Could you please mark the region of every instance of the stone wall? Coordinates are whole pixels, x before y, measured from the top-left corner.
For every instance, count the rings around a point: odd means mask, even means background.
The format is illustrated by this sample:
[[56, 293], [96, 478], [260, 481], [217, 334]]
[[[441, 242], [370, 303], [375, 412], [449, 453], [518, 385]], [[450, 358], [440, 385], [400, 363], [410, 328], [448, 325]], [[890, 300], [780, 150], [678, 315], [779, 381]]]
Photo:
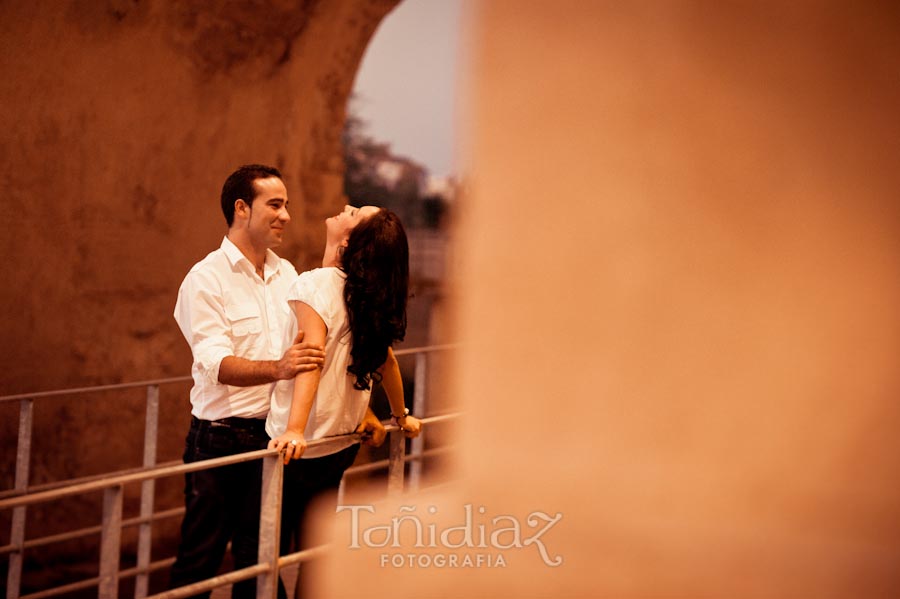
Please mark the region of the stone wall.
[[466, 412], [453, 446], [461, 476], [452, 484], [396, 498], [373, 497], [371, 511], [345, 512], [312, 518], [318, 524], [337, 522], [315, 597], [355, 596], [361, 581], [403, 597], [602, 597], [607, 598], [898, 597], [900, 544], [900, 441], [895, 430], [900, 419], [900, 221], [898, 149], [900, 138], [900, 13], [896, 3], [786, 2], [497, 0], [473, 4], [467, 132], [469, 165], [465, 210], [459, 210], [456, 336], [464, 348], [446, 381]]
[[[238, 165], [254, 161], [277, 165], [285, 175], [293, 219], [281, 254], [303, 268], [315, 264], [324, 240], [323, 218], [343, 203], [340, 139], [346, 104], [360, 59], [379, 22], [399, 0], [200, 1], [48, 0], [0, 4], [0, 22], [5, 23], [0, 52], [0, 186], [6, 225], [0, 239], [2, 258], [2, 302], [0, 312], [0, 394], [119, 382], [189, 374], [190, 352], [171, 317], [177, 289], [189, 267], [218, 245], [226, 230], [217, 199], [224, 179]], [[140, 465], [144, 406], [141, 392], [55, 399], [36, 406], [32, 484]], [[188, 416], [187, 384], [164, 390], [159, 460], [179, 459]], [[12, 487], [17, 406], [0, 404], [0, 487]], [[36, 509], [29, 521], [29, 537], [62, 524], [72, 510], [52, 515]], [[96, 507], [96, 496], [78, 501]]]

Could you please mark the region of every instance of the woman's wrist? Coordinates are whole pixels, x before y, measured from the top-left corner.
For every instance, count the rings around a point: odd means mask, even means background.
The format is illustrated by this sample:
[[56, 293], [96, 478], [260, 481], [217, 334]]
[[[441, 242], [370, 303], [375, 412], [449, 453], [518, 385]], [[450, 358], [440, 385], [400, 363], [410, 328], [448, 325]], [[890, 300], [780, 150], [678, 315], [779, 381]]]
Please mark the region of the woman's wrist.
[[409, 414], [410, 410], [408, 408], [404, 408], [402, 413], [398, 415], [393, 413], [393, 409], [392, 412], [391, 417], [398, 425], [402, 425], [402, 421], [404, 421]]

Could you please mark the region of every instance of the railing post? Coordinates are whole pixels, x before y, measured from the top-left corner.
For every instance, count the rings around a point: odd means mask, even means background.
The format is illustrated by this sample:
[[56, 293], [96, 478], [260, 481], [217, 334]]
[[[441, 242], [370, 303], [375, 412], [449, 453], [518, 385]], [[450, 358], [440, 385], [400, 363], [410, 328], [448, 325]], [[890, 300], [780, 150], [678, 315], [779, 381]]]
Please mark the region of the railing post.
[[98, 598], [103, 599], [116, 599], [118, 591], [123, 497], [123, 488], [121, 484], [105, 489], [103, 504], [103, 517], [100, 553], [100, 572], [98, 588]]
[[278, 562], [280, 547], [280, 519], [282, 503], [283, 465], [281, 455], [263, 458], [263, 467], [260, 512], [260, 522], [258, 556], [258, 564], [269, 564], [269, 570], [265, 573], [260, 575], [257, 580], [257, 599], [276, 599], [279, 575]]
[[[20, 405], [15, 482], [15, 490], [24, 493], [28, 487], [29, 477], [31, 445], [33, 425], [33, 399], [22, 399]], [[10, 537], [10, 542], [16, 549], [10, 554], [7, 581], [7, 599], [18, 599], [20, 593], [22, 564], [23, 566], [26, 517], [26, 506], [13, 507]]]
[[[424, 416], [426, 409], [425, 402], [427, 371], [427, 352], [417, 352], [416, 357], [414, 379], [413, 414], [420, 418]], [[410, 488], [413, 493], [418, 490], [423, 465], [422, 459], [411, 461], [410, 468]], [[411, 454], [415, 456], [424, 453], [424, 429], [419, 435], [411, 441]]]
[[[140, 517], [148, 520], [139, 524], [139, 530], [137, 556], [137, 564], [138, 570], [148, 568], [150, 563], [152, 543], [152, 523], [150, 519], [153, 514], [155, 490], [155, 479], [150, 479], [142, 482], [140, 512]], [[146, 469], [156, 465], [158, 438], [159, 396], [159, 385], [148, 385], [147, 390], [143, 465]], [[147, 596], [149, 583], [149, 572], [144, 571], [137, 574], [135, 582], [135, 599], [142, 599]]]
[[400, 429], [390, 432], [389, 472], [388, 475], [388, 495], [396, 495], [403, 492], [404, 472], [405, 436]]

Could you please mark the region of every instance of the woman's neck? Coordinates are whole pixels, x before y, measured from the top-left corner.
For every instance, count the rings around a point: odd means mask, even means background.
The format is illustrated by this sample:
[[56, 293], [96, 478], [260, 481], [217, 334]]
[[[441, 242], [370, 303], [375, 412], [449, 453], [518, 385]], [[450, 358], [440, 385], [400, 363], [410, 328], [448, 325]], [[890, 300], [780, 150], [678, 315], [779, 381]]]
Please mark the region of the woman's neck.
[[326, 243], [325, 249], [322, 262], [322, 267], [340, 267], [340, 258], [339, 253], [340, 245], [334, 245]]

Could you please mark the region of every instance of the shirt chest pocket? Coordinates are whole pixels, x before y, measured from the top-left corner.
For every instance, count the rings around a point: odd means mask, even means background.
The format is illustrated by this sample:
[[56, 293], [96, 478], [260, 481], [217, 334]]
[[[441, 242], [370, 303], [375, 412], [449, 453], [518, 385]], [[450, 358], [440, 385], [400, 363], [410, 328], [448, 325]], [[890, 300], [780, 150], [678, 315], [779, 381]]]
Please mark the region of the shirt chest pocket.
[[225, 308], [225, 313], [231, 327], [232, 335], [236, 338], [245, 337], [249, 335], [258, 335], [262, 330], [262, 319], [258, 312], [258, 308], [254, 305], [240, 304], [232, 304], [226, 303]]

